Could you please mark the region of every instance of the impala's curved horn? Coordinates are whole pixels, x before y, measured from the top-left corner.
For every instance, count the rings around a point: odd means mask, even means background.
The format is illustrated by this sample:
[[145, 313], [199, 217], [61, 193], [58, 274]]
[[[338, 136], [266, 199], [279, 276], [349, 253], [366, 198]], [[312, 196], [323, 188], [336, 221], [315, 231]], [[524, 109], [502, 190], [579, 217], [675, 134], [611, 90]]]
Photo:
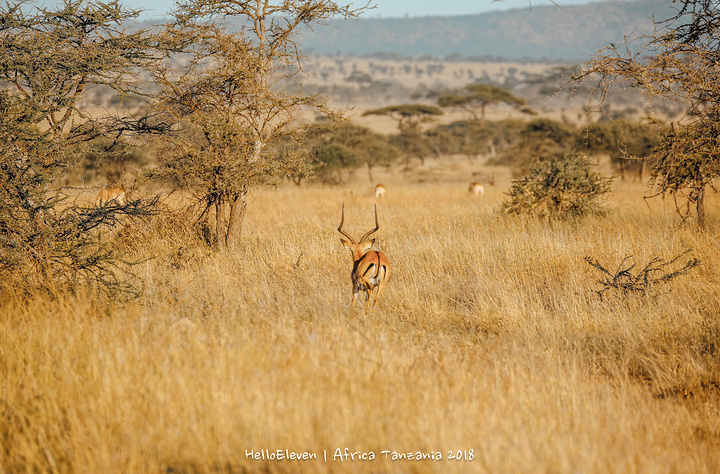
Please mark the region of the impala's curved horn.
[[356, 243], [354, 239], [346, 232], [342, 230], [342, 228], [344, 221], [344, 205], [343, 203], [342, 209], [342, 213], [340, 225], [339, 224], [338, 230], [341, 234], [348, 238], [352, 244]]
[[375, 210], [375, 228], [366, 233], [360, 240], [359, 243], [363, 243], [365, 240], [367, 238], [378, 230], [379, 230], [379, 226], [377, 212], [377, 207], [376, 205], [374, 206]]

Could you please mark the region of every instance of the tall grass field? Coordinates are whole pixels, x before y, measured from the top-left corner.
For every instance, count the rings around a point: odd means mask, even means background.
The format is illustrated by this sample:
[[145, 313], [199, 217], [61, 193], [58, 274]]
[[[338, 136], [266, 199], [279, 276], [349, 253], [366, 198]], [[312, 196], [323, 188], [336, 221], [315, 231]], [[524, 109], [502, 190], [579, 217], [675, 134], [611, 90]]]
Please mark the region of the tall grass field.
[[[388, 189], [386, 198], [375, 200], [372, 185], [362, 173], [346, 186], [292, 185], [255, 191], [249, 201], [241, 248], [220, 254], [200, 244], [184, 225], [128, 222], [106, 236], [124, 244], [141, 292], [138, 298], [107, 301], [88, 293], [0, 302], [0, 472], [152, 473], [297, 472], [564, 472], [720, 473], [720, 200], [713, 192], [708, 198], [708, 230], [681, 225], [670, 200], [643, 200], [643, 185], [617, 181], [606, 203], [607, 215], [566, 222], [520, 219], [498, 213], [510, 180], [501, 178], [480, 197], [467, 192], [467, 165], [452, 176], [377, 171]], [[345, 230], [359, 237], [374, 226], [373, 206], [377, 204], [380, 225], [377, 247], [387, 254], [394, 271], [375, 308], [352, 309], [351, 259], [337, 232], [341, 205], [345, 204]], [[611, 289], [600, 295], [602, 274], [584, 260], [589, 256], [613, 271], [626, 257], [640, 269], [655, 257], [668, 260], [690, 250], [676, 265], [698, 258], [701, 265], [644, 293]]]

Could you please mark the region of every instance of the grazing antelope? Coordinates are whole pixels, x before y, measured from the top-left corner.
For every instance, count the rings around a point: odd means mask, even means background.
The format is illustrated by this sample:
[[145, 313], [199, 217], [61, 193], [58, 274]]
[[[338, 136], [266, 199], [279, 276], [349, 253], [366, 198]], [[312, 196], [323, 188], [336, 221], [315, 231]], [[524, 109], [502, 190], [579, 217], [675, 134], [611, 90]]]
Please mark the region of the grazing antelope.
[[483, 195], [485, 190], [485, 188], [483, 184], [479, 182], [472, 182], [469, 187], [468, 191], [477, 195], [478, 194]]
[[96, 206], [100, 207], [113, 204], [123, 206], [126, 202], [126, 194], [123, 186], [117, 186], [113, 187], [106, 187], [100, 190], [98, 194], [95, 202]]
[[382, 184], [378, 184], [375, 188], [375, 197], [378, 198], [382, 198], [385, 196], [386, 192], [386, 187]]
[[366, 302], [372, 297], [372, 292], [376, 289], [373, 306], [377, 304], [377, 299], [384, 288], [391, 273], [391, 267], [387, 258], [384, 253], [370, 249], [375, 242], [375, 238], [366, 242], [367, 238], [379, 229], [377, 209], [375, 205], [375, 228], [369, 231], [357, 242], [346, 232], [342, 230], [344, 219], [344, 205], [343, 205], [340, 225], [338, 231], [350, 241], [340, 238], [342, 244], [351, 251], [353, 262], [351, 277], [353, 285], [353, 293], [352, 304], [355, 308], [358, 292], [363, 291], [367, 296]]

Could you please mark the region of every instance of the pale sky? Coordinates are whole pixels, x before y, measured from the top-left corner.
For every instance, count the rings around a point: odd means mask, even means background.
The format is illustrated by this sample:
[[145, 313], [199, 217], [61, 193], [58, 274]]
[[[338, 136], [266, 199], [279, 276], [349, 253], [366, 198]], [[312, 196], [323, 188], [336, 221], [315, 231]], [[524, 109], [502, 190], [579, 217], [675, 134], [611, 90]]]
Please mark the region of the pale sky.
[[[526, 8], [554, 3], [565, 8], [572, 5], [588, 3], [595, 0], [537, 0], [505, 0], [499, 1], [485, 0], [373, 0], [378, 7], [367, 12], [362, 16], [370, 18], [405, 17], [406, 15], [412, 17], [423, 16], [472, 14], [496, 10], [504, 10], [514, 8]], [[174, 4], [173, 0], [120, 0], [124, 6], [135, 9], [141, 9], [146, 11], [145, 16], [162, 16], [171, 10]], [[39, 3], [52, 4], [53, 0], [45, 0]], [[362, 2], [349, 0], [358, 6]], [[345, 3], [339, 0], [340, 4]]]

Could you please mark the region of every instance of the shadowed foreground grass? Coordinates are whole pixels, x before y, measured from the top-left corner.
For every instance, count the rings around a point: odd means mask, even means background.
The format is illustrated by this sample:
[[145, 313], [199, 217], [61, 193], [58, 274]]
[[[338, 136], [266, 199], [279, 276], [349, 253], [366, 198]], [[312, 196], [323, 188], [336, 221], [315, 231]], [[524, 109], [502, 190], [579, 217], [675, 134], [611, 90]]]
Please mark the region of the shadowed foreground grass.
[[[373, 313], [351, 311], [350, 257], [340, 244], [337, 228], [341, 203], [346, 205], [346, 229], [358, 235], [373, 227], [371, 187], [287, 188], [256, 193], [249, 204], [242, 249], [223, 255], [186, 247], [186, 236], [146, 232], [133, 242], [138, 257], [160, 254], [134, 269], [145, 285], [140, 299], [124, 303], [98, 304], [77, 294], [55, 302], [41, 296], [28, 303], [3, 301], [0, 319], [0, 471], [155, 472], [572, 472], [720, 472], [720, 258], [715, 220], [704, 235], [680, 227], [660, 202], [648, 209], [631, 186], [618, 185], [607, 217], [553, 224], [504, 218], [494, 211], [504, 196], [494, 187], [481, 198], [467, 194], [465, 186], [437, 183], [388, 186], [388, 196], [379, 203], [380, 245], [392, 262], [395, 272]], [[613, 267], [629, 254], [641, 265], [657, 255], [666, 259], [689, 249], [703, 264], [648, 295], [596, 295], [598, 274], [583, 259], [589, 255]], [[253, 460], [247, 452], [286, 450], [317, 456], [309, 460]], [[374, 454], [374, 460], [336, 458], [337, 449]], [[423, 453], [436, 460], [392, 460], [392, 453]], [[448, 460], [450, 451], [464, 459]]]

